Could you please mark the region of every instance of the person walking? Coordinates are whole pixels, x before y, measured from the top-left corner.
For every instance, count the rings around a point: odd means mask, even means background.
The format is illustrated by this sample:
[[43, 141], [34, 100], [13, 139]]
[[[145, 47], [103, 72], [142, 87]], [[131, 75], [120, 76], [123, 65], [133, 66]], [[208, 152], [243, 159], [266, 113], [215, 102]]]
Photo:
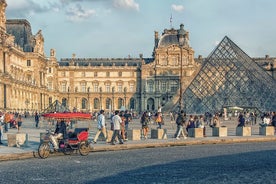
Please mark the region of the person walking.
[[125, 134], [126, 136], [125, 124], [126, 120], [124, 115], [124, 111], [122, 111], [119, 113], [120, 119], [121, 117], [122, 123], [120, 124], [121, 130], [120, 128], [122, 138], [125, 142], [126, 140]]
[[160, 129], [162, 128], [162, 116], [161, 112], [157, 112], [156, 116], [155, 117], [155, 121], [158, 126], [157, 128]]
[[119, 111], [117, 110], [116, 109], [115, 114], [112, 118], [112, 121], [114, 125], [114, 131], [112, 136], [111, 143], [113, 145], [115, 145], [115, 139], [118, 138], [120, 144], [123, 144], [123, 142], [122, 138], [120, 134], [120, 131], [122, 120], [119, 115]]
[[100, 133], [104, 133], [103, 134], [105, 138], [107, 143], [108, 138], [107, 140], [106, 125], [104, 113], [104, 110], [100, 110], [100, 115], [98, 115], [97, 120], [97, 126], [98, 130], [96, 134], [93, 142], [94, 142], [95, 145], [97, 142], [98, 136], [99, 138]]
[[124, 116], [125, 120], [125, 139], [128, 140], [127, 133], [128, 130], [129, 124], [132, 120], [132, 116], [129, 112], [128, 110], [125, 110]]
[[180, 139], [180, 135], [181, 135], [185, 138], [183, 139], [187, 139], [187, 135], [188, 135], [186, 128], [186, 124], [187, 118], [185, 112], [182, 110], [181, 110], [177, 117], [176, 121], [177, 127], [176, 134], [175, 132], [175, 137], [176, 139]]
[[149, 129], [148, 125], [150, 121], [148, 115], [146, 111], [145, 111], [142, 116], [141, 118], [142, 130], [143, 138], [146, 139], [148, 138], [148, 133]]
[[22, 125], [22, 115], [21, 117], [20, 113], [16, 119], [16, 126], [19, 133]]
[[2, 115], [0, 111], [0, 145], [2, 145], [3, 144], [1, 140], [2, 140], [3, 131], [2, 126], [4, 122], [4, 116], [3, 113]]
[[35, 116], [35, 127], [38, 128], [39, 123], [39, 119], [40, 119], [39, 115], [36, 111]]

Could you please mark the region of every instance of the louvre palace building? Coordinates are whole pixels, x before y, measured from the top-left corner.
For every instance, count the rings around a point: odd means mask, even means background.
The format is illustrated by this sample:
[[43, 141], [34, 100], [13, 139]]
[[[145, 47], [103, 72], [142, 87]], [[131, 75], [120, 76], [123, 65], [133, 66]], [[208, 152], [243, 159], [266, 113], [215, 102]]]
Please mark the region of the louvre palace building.
[[142, 54], [136, 58], [77, 58], [74, 54], [66, 58], [56, 59], [56, 49], [51, 49], [47, 55], [43, 45], [47, 40], [43, 35], [41, 29], [33, 36], [30, 22], [24, 19], [6, 19], [6, 10], [7, 4], [5, 0], [0, 0], [0, 83], [0, 111], [35, 112], [41, 112], [54, 102], [59, 101], [71, 111], [95, 112], [104, 109], [108, 111], [119, 109], [126, 109], [138, 112], [146, 110], [154, 111], [161, 107], [163, 111], [170, 111], [184, 109], [188, 113], [203, 113], [207, 111], [217, 111], [223, 108], [234, 106], [255, 108], [262, 111], [276, 110], [275, 69], [276, 59], [269, 56], [251, 58], [226, 36], [208, 57], [194, 56], [194, 51], [189, 42], [189, 34], [182, 23], [177, 30], [173, 28], [163, 30], [161, 34], [154, 32], [153, 39], [153, 53], [152, 58], [144, 58]]

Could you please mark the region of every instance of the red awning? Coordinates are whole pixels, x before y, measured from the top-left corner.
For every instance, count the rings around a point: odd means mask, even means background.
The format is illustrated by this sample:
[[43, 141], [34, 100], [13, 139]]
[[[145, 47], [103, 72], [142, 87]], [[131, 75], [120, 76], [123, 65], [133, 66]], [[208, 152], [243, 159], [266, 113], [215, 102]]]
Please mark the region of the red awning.
[[90, 119], [92, 118], [91, 114], [85, 113], [72, 113], [68, 112], [70, 113], [48, 113], [41, 115], [44, 116], [46, 118], [61, 119]]

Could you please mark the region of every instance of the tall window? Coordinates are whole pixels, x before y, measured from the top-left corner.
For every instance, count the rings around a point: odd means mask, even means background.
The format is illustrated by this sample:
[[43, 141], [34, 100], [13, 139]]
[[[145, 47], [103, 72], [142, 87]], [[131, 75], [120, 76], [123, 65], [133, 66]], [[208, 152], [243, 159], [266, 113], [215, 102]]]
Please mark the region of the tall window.
[[86, 92], [86, 84], [87, 83], [83, 82], [81, 84], [81, 92]]
[[118, 72], [118, 76], [121, 77], [122, 77], [122, 72], [120, 72], [122, 71]]
[[49, 97], [49, 104], [52, 104], [52, 97]]
[[123, 102], [124, 102], [122, 98], [119, 98], [118, 101], [118, 109], [119, 109], [123, 106]]
[[150, 82], [149, 80], [148, 85], [149, 92], [153, 92], [154, 90], [154, 84], [151, 80]]
[[98, 85], [99, 84], [95, 83], [93, 84], [93, 88], [94, 90], [92, 91], [97, 92], [98, 92]]
[[97, 77], [98, 75], [98, 73], [96, 72], [94, 72], [94, 77]]
[[118, 85], [118, 92], [123, 92], [122, 88], [122, 84], [120, 82]]
[[130, 85], [130, 90], [129, 88], [130, 92], [134, 92], [134, 84], [132, 82]]
[[111, 88], [110, 90], [110, 84], [106, 84], [106, 92], [110, 92]]
[[100, 103], [98, 98], [95, 98], [94, 101], [94, 109], [100, 109]]
[[31, 66], [31, 60], [27, 60], [27, 66]]
[[48, 72], [51, 73], [52, 73], [52, 69], [53, 68], [49, 67]]
[[51, 90], [53, 89], [52, 84], [53, 86], [52, 81], [49, 81], [48, 84], [48, 89]]
[[111, 100], [112, 99], [108, 98], [106, 100], [106, 109], [111, 109]]
[[87, 109], [87, 104], [88, 106], [87, 99], [83, 98], [82, 101], [82, 109]]
[[166, 91], [166, 83], [167, 82], [163, 81], [161, 83], [161, 89], [163, 92]]
[[81, 76], [84, 77], [86, 76], [85, 72], [81, 72]]
[[66, 83], [62, 83], [61, 86], [62, 87], [61, 91], [63, 92], [67, 92], [66, 89]]
[[110, 72], [106, 72], [106, 77], [110, 77]]
[[130, 100], [130, 109], [135, 109], [135, 100], [136, 99], [132, 98]]
[[171, 90], [172, 92], [177, 91], [178, 87], [179, 89], [179, 85], [176, 81], [172, 81], [171, 84]]

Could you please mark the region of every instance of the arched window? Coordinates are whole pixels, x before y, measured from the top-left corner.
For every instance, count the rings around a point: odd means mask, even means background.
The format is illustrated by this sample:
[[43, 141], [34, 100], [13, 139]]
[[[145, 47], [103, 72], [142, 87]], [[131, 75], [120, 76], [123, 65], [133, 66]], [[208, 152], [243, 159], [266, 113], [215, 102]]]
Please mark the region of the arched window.
[[82, 101], [82, 107], [81, 105], [82, 109], [86, 109], [88, 104], [87, 101], [87, 99], [83, 98]]
[[99, 100], [100, 99], [96, 98], [94, 100], [94, 109], [100, 109], [100, 105]]
[[123, 106], [124, 102], [125, 101], [121, 98], [119, 98], [118, 101], [118, 109], [119, 109]]
[[64, 106], [68, 106], [67, 100], [68, 99], [64, 98], [62, 100], [62, 105]]
[[130, 109], [135, 109], [135, 100], [136, 99], [132, 98], [130, 100]]
[[111, 100], [112, 99], [108, 98], [106, 100], [106, 109], [111, 109]]
[[50, 104], [54, 103], [52, 101], [52, 97], [49, 97], [49, 104]]

